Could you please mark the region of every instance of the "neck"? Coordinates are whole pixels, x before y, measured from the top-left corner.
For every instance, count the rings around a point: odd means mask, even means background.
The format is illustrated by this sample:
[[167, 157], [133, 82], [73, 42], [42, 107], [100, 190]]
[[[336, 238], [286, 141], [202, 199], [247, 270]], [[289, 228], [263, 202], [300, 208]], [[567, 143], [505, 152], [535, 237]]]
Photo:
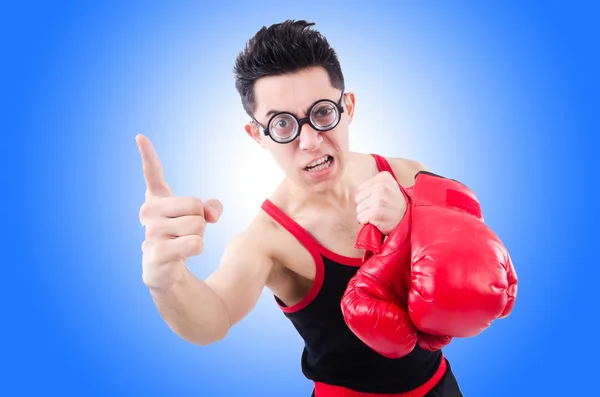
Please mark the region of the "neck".
[[363, 170], [361, 173], [360, 160], [354, 153], [350, 153], [346, 159], [340, 176], [334, 185], [323, 191], [308, 191], [304, 190], [299, 187], [295, 188], [294, 196], [303, 198], [299, 202], [313, 206], [322, 207], [329, 207], [344, 208], [350, 205], [355, 205], [355, 196], [360, 183], [362, 182]]

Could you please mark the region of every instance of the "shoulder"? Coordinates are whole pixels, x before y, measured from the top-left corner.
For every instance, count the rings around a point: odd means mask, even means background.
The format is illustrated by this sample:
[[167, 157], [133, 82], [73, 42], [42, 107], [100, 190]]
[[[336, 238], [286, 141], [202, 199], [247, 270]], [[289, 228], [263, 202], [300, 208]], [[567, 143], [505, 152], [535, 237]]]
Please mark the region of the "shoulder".
[[431, 172], [424, 164], [416, 160], [412, 159], [393, 157], [386, 157], [386, 159], [389, 163], [399, 183], [404, 186], [407, 187], [414, 185], [415, 178], [418, 173], [422, 171], [426, 171]]
[[296, 259], [300, 257], [304, 250], [300, 250], [298, 256], [298, 243], [295, 237], [273, 218], [278, 215], [271, 215], [266, 208], [261, 208], [243, 232], [236, 234], [230, 242], [231, 253], [241, 258], [251, 258], [252, 265], [261, 267], [266, 278], [266, 286], [276, 290], [290, 278], [290, 255]]
[[236, 251], [242, 251], [253, 254], [257, 254], [261, 256], [270, 256], [272, 244], [269, 244], [277, 231], [275, 226], [273, 220], [269, 217], [261, 210], [255, 216], [246, 227], [244, 230], [234, 235], [230, 241], [229, 248]]
[[226, 250], [237, 256], [259, 258], [259, 262], [267, 262], [270, 266], [279, 261], [281, 243], [285, 235], [280, 224], [276, 222], [274, 218], [266, 212], [264, 208], [260, 208], [253, 218], [244, 230], [234, 235], [231, 239]]
[[277, 266], [274, 248], [272, 242], [275, 237], [275, 228], [270, 225], [259, 213], [243, 230], [233, 235], [230, 239], [223, 253], [219, 267], [218, 274], [225, 274], [234, 279], [241, 277], [256, 280], [261, 280], [264, 286]]

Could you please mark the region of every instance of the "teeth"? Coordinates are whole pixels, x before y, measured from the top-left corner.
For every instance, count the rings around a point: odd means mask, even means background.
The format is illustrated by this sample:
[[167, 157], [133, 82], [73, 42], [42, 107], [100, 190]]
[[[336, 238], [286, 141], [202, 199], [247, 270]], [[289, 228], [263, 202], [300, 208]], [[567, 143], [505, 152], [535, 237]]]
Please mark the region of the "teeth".
[[326, 158], [326, 162], [319, 165], [315, 166], [311, 168], [307, 168], [307, 171], [310, 172], [317, 172], [323, 170], [327, 168], [331, 165], [331, 160], [327, 160]]
[[327, 154], [326, 156], [323, 157], [310, 163], [306, 166], [306, 168], [310, 168], [326, 162], [328, 158]]

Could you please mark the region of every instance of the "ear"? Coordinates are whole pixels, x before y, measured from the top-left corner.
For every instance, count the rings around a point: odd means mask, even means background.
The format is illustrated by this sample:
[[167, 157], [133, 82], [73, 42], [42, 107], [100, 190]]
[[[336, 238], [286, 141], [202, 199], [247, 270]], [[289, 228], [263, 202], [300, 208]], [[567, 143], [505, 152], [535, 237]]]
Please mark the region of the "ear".
[[265, 148], [264, 138], [265, 138], [258, 128], [258, 126], [252, 121], [245, 124], [244, 128], [247, 134], [255, 140], [261, 147]]
[[355, 97], [354, 93], [350, 92], [344, 94], [344, 102], [346, 110], [347, 115], [349, 119], [349, 124], [351, 123], [354, 116], [355, 106], [356, 102], [355, 101]]

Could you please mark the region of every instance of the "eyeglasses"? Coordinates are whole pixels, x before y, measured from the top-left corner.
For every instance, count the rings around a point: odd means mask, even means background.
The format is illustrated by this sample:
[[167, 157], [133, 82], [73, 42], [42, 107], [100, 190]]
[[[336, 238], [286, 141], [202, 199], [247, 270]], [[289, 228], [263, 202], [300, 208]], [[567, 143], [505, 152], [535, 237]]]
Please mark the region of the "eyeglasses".
[[344, 93], [343, 91], [338, 103], [328, 99], [319, 100], [311, 105], [307, 113], [309, 117], [298, 119], [294, 114], [287, 112], [279, 112], [271, 117], [266, 127], [264, 127], [257, 121], [253, 119], [264, 135], [269, 137], [274, 141], [281, 144], [289, 143], [295, 140], [299, 135], [303, 125], [307, 123], [315, 130], [321, 132], [329, 131], [335, 128], [338, 124], [344, 111], [344, 104], [343, 99]]

